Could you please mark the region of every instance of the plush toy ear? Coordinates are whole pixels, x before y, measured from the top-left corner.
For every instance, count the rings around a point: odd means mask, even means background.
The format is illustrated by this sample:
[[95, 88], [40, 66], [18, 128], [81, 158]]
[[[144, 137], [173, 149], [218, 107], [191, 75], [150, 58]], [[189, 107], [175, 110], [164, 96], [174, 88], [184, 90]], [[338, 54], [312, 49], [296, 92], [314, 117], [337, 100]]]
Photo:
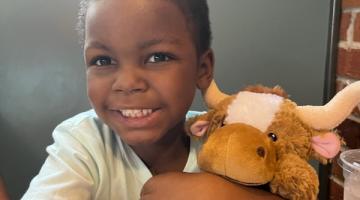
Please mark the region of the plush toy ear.
[[187, 133], [191, 136], [203, 137], [205, 138], [216, 129], [222, 126], [225, 118], [226, 116], [225, 112], [222, 112], [218, 110], [211, 110], [205, 114], [197, 116], [188, 120], [187, 121], [185, 127]]
[[193, 124], [191, 125], [190, 129], [190, 133], [195, 136], [201, 137], [205, 134], [209, 127], [210, 122], [209, 121], [205, 121], [199, 120], [197, 121]]
[[327, 133], [321, 135], [315, 136], [311, 138], [311, 143], [313, 150], [322, 156], [328, 159], [332, 158], [336, 156], [340, 150], [340, 144], [341, 146], [340, 140], [335, 133], [331, 132], [327, 132]]
[[[185, 127], [186, 133], [190, 136], [195, 136], [200, 137], [206, 132], [207, 128], [205, 123], [202, 122], [209, 122], [210, 114], [210, 112], [207, 112], [207, 113], [195, 116], [196, 117], [192, 117], [186, 120]], [[205, 131], [204, 133], [200, 133], [199, 131]], [[201, 123], [198, 123], [199, 122]]]

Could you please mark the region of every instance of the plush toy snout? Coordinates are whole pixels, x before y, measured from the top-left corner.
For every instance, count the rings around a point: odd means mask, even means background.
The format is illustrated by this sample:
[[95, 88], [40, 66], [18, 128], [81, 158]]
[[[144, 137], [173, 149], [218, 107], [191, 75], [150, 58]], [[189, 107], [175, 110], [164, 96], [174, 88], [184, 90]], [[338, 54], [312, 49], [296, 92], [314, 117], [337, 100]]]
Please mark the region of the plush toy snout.
[[[267, 183], [272, 180], [275, 172], [275, 166], [276, 162], [275, 149], [273, 142], [268, 136], [252, 126], [240, 123], [229, 124], [215, 130], [206, 140], [198, 156], [199, 165], [201, 169], [224, 176], [237, 182], [248, 185], [259, 185]], [[203, 121], [199, 121], [194, 123], [190, 129], [193, 135], [200, 136], [207, 131], [207, 123]]]

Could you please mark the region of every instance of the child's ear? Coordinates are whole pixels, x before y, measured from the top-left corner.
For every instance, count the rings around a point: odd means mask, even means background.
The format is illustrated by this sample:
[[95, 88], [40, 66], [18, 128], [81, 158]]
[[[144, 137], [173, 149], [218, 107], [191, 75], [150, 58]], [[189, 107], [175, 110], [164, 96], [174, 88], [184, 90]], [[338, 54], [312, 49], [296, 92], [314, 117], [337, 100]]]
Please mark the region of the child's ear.
[[203, 53], [200, 57], [199, 59], [198, 70], [198, 74], [197, 85], [198, 89], [202, 90], [208, 88], [213, 78], [214, 62], [214, 57], [213, 50], [211, 49], [209, 49]]

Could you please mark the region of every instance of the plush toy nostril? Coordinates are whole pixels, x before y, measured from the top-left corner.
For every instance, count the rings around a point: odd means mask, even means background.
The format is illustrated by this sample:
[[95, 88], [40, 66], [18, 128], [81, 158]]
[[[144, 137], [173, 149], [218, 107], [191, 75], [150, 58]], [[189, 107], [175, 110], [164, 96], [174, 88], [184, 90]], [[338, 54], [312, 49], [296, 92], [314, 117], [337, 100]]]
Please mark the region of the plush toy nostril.
[[257, 150], [257, 154], [261, 157], [265, 157], [265, 149], [262, 147], [258, 147]]

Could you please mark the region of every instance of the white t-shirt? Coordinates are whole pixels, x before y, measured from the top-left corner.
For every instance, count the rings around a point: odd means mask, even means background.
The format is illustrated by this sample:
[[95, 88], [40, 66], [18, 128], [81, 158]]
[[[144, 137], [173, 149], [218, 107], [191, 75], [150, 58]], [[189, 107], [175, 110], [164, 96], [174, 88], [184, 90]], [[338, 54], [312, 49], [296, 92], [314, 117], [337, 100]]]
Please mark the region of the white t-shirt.
[[[94, 111], [90, 110], [79, 114], [63, 122], [55, 128], [53, 133], [54, 143], [47, 147], [48, 156], [39, 173], [31, 182], [29, 188], [22, 198], [24, 200], [75, 199], [84, 200], [88, 199], [111, 200], [138, 200], [140, 196], [140, 192], [143, 185], [152, 175], [148, 169], [131, 148], [126, 144], [105, 124], [99, 119]], [[191, 140], [188, 159], [183, 172], [199, 172], [196, 155], [201, 145], [199, 141]], [[197, 114], [197, 112], [189, 112], [187, 116]]]

